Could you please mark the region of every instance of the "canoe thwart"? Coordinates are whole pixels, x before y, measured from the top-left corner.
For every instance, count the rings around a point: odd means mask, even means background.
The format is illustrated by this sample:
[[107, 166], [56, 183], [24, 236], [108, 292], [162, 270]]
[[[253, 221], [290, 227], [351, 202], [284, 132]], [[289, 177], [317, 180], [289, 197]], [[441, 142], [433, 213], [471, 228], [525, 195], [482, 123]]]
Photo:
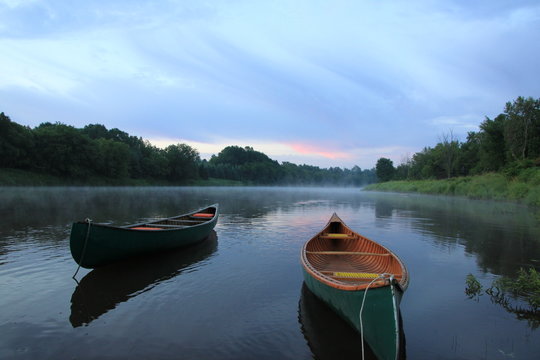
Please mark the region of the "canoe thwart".
[[[378, 277], [382, 279], [389, 279], [391, 274], [381, 274], [361, 272], [353, 272], [334, 270], [319, 271], [328, 276], [339, 278], [347, 278], [370, 279], [374, 279]], [[391, 275], [391, 276], [399, 280], [402, 276], [400, 275]]]
[[163, 228], [159, 227], [140, 226], [136, 227], [132, 227], [128, 229], [135, 230], [145, 230], [149, 231], [156, 230], [163, 230]]
[[380, 275], [375, 273], [351, 272], [337, 272], [325, 271], [321, 271], [323, 274], [341, 278], [350, 278], [371, 279], [375, 279], [381, 276]]
[[351, 235], [340, 233], [326, 233], [328, 234], [323, 234], [319, 235], [319, 239], [329, 240], [330, 239], [350, 240], [353, 240], [357, 238]]
[[161, 225], [161, 222], [164, 222], [176, 224], [181, 224], [183, 223], [188, 224], [186, 223], [193, 224], [200, 224], [205, 222], [206, 221], [202, 219], [196, 220], [178, 219], [179, 220], [173, 219], [169, 219], [165, 220], [160, 220], [147, 223], [150, 224]]
[[196, 218], [203, 218], [207, 219], [208, 218], [213, 218], [214, 216], [214, 214], [206, 213], [194, 213], [196, 214], [192, 214], [191, 217]]
[[328, 255], [354, 255], [375, 256], [390, 256], [390, 254], [388, 253], [376, 253], [364, 252], [344, 251], [306, 251], [307, 254]]

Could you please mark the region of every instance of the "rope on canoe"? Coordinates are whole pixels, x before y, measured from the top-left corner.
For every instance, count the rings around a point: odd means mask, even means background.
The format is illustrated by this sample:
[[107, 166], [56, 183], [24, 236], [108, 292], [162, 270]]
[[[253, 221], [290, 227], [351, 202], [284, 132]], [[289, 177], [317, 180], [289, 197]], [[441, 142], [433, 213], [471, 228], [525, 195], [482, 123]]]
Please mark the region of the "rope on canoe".
[[75, 277], [80, 269], [81, 265], [83, 261], [87, 246], [88, 239], [89, 237], [90, 229], [92, 221], [92, 220], [88, 218], [84, 221], [89, 224], [88, 225], [87, 231], [85, 239], [81, 256], [77, 269], [72, 278], [78, 283]]
[[392, 283], [394, 276], [395, 275], [387, 273], [383, 273], [374, 278], [373, 279], [367, 286], [364, 293], [359, 313], [359, 318], [360, 328], [361, 340], [362, 360], [364, 360], [364, 341], [363, 334], [364, 336], [363, 327], [362, 314], [366, 298], [367, 293], [370, 287], [375, 281], [383, 279], [389, 279]]

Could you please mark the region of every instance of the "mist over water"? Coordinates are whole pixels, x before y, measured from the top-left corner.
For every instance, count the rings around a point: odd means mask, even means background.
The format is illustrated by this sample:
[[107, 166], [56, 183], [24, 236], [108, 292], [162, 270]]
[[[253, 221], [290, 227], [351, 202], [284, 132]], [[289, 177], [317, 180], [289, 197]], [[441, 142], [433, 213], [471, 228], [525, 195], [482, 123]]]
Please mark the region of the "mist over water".
[[[540, 214], [532, 209], [513, 204], [419, 195], [368, 193], [358, 189], [257, 187], [253, 188], [171, 187], [109, 188], [60, 187], [56, 188], [0, 188], [0, 309], [0, 359], [93, 359], [97, 358], [134, 359], [158, 358], [163, 359], [293, 359], [358, 358], [359, 336], [304, 288], [299, 258], [301, 246], [325, 225], [334, 211], [354, 230], [388, 247], [403, 259], [411, 275], [411, 284], [404, 296], [401, 306], [407, 358], [474, 359], [535, 359], [540, 352], [540, 332], [534, 325], [491, 302], [487, 295], [470, 301], [464, 293], [466, 275], [472, 273], [485, 285], [500, 275], [511, 276], [521, 267], [540, 266]], [[77, 268], [69, 252], [69, 236], [72, 222], [90, 217], [93, 221], [120, 225], [180, 214], [216, 202], [220, 204], [220, 218], [212, 237], [195, 247], [128, 261], [91, 271], [83, 269], [78, 273], [79, 285], [71, 277]]]

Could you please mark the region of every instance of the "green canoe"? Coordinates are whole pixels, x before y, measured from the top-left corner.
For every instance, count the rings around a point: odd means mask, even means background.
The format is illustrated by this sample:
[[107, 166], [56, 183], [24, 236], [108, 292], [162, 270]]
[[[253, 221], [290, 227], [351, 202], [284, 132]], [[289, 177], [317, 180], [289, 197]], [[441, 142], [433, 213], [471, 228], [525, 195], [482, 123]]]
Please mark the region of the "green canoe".
[[359, 332], [379, 359], [398, 359], [400, 355], [400, 311], [399, 307], [402, 296], [408, 285], [409, 279], [408, 272], [400, 259], [385, 247], [356, 233], [346, 226], [337, 215], [333, 214], [325, 228], [306, 243], [302, 248], [301, 259], [305, 283], [309, 290], [324, 302]]
[[94, 268], [105, 265], [127, 258], [190, 245], [203, 240], [207, 237], [216, 225], [218, 218], [218, 203], [183, 215], [120, 227], [94, 223], [89, 220], [73, 223], [70, 238], [70, 248], [73, 259], [81, 266], [87, 268]]

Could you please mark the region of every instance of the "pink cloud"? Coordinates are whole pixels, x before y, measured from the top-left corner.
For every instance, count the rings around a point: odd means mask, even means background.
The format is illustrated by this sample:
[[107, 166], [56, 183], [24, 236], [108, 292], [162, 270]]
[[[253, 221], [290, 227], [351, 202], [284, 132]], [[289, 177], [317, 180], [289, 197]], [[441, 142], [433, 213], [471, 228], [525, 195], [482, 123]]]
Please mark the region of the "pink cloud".
[[303, 143], [291, 143], [286, 145], [290, 146], [294, 151], [301, 154], [312, 155], [316, 155], [331, 159], [343, 159], [350, 158], [352, 155], [339, 151], [335, 151], [328, 147], [312, 145]]

